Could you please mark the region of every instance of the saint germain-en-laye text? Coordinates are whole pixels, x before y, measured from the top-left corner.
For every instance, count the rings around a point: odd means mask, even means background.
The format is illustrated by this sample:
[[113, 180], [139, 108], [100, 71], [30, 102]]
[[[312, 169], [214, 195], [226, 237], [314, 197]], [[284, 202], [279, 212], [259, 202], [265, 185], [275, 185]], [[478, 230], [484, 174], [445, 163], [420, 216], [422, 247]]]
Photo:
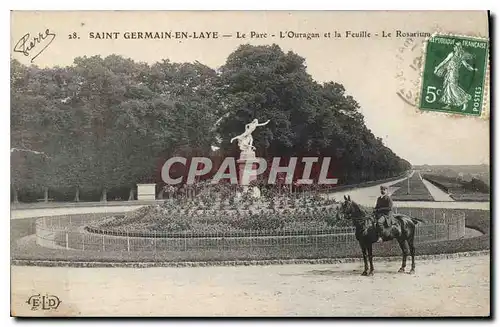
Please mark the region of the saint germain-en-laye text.
[[325, 31], [302, 31], [284, 30], [272, 32], [264, 31], [251, 30], [249, 31], [237, 31], [225, 33], [217, 31], [122, 31], [93, 31], [88, 33], [88, 38], [98, 40], [123, 39], [129, 40], [166, 39], [220, 39], [225, 38], [248, 39], [299, 39], [310, 40], [323, 38], [340, 39], [344, 38], [351, 39], [382, 38], [430, 37], [432, 33], [419, 31], [411, 31], [393, 30], [389, 31], [383, 30], [379, 31], [357, 30], [347, 30], [341, 31], [337, 30]]

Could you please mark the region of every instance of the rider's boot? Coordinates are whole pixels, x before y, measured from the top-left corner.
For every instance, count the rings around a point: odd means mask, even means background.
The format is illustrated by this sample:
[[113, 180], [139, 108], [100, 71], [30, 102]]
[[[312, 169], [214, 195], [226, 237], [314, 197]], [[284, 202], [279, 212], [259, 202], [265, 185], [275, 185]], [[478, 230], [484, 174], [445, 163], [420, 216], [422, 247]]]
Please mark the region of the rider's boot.
[[378, 239], [377, 238], [377, 243], [379, 243], [383, 242], [383, 240], [381, 236], [382, 231], [383, 229], [381, 225], [382, 225], [379, 220], [377, 220], [377, 224], [376, 228]]

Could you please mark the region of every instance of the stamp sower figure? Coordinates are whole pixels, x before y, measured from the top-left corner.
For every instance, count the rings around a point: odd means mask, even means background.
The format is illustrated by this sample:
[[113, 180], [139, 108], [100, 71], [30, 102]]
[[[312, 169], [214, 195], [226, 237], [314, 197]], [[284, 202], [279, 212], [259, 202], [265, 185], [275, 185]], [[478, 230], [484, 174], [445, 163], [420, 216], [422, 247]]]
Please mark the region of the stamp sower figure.
[[[389, 194], [388, 195], [388, 190], [387, 186], [382, 186], [380, 188], [381, 196], [378, 197], [374, 211], [377, 226], [376, 227], [378, 238], [377, 242], [382, 242], [382, 235], [384, 227], [391, 227], [393, 218], [392, 215], [392, 211], [393, 203], [391, 198]], [[385, 224], [383, 223], [385, 219]]]
[[459, 71], [462, 66], [471, 71], [477, 71], [477, 68], [472, 67], [467, 61], [474, 57], [468, 52], [465, 52], [461, 43], [457, 42], [454, 46], [454, 51], [448, 54], [444, 60], [435, 67], [434, 73], [440, 77], [444, 75], [443, 88], [442, 96], [440, 102], [446, 105], [444, 109], [448, 109], [452, 106], [462, 106], [462, 110], [466, 110], [468, 101], [471, 99], [471, 95], [462, 89], [459, 84]]

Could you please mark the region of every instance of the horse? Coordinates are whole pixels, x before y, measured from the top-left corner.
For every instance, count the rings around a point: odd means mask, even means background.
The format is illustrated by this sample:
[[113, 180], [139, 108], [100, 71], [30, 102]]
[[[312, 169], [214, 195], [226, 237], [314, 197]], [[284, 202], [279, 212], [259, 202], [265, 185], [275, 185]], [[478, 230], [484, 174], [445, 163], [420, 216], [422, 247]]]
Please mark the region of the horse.
[[[340, 214], [352, 219], [355, 230], [355, 235], [360, 245], [362, 251], [364, 263], [364, 270], [361, 276], [370, 276], [374, 273], [372, 249], [372, 244], [377, 242], [378, 237], [376, 231], [376, 221], [374, 215], [355, 202], [351, 200], [350, 196], [344, 196], [344, 202], [341, 203], [340, 208], [337, 212], [337, 217]], [[397, 240], [401, 248], [403, 254], [402, 265], [398, 272], [403, 273], [405, 272], [408, 249], [411, 256], [412, 262], [410, 274], [415, 274], [415, 252], [414, 241], [416, 225], [425, 221], [402, 214], [394, 214], [393, 217], [396, 224], [383, 228], [381, 235], [383, 241]], [[368, 271], [367, 255], [369, 260], [370, 270]]]

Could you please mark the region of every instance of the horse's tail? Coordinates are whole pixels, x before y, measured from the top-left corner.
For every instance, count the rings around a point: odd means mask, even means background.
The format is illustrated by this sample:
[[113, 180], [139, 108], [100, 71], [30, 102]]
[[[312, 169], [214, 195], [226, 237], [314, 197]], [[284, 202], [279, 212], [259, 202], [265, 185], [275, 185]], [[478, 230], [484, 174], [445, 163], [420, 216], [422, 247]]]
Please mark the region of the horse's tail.
[[236, 139], [238, 139], [238, 137], [235, 137], [231, 139], [230, 142], [231, 143]]
[[406, 220], [411, 220], [415, 225], [419, 223], [424, 223], [426, 222], [422, 219], [418, 218], [414, 218], [404, 214], [398, 214], [394, 216], [399, 219], [402, 223], [403, 222]]
[[423, 219], [410, 217], [412, 221], [415, 225], [419, 223], [425, 223], [425, 221]]

